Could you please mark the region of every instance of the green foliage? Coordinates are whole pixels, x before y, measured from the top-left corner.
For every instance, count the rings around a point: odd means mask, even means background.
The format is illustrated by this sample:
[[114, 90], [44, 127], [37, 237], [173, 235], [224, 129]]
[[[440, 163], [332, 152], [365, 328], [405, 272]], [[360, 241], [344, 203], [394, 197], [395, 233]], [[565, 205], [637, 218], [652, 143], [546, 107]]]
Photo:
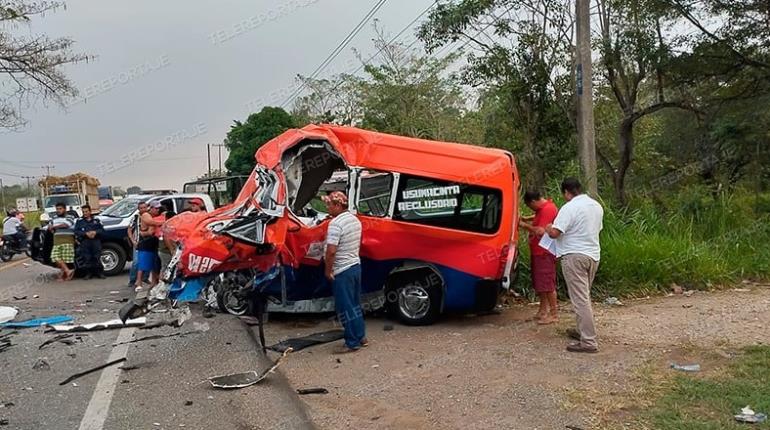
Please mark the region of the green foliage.
[[255, 154], [258, 148], [270, 140], [287, 130], [297, 126], [294, 117], [279, 107], [264, 107], [260, 112], [251, 114], [245, 122], [235, 121], [223, 142], [229, 150], [229, 155], [225, 165], [229, 172], [236, 175], [249, 175], [255, 166]]
[[[650, 410], [645, 412], [645, 417], [654, 428], [660, 430], [735, 430], [747, 428], [747, 424], [737, 423], [732, 417], [748, 404], [757, 412], [764, 412], [770, 410], [770, 387], [768, 383], [770, 364], [770, 346], [753, 346], [745, 349], [741, 355], [728, 365], [724, 374], [705, 377], [681, 374], [676, 376], [667, 391]], [[770, 428], [766, 423], [750, 428], [765, 429]]]

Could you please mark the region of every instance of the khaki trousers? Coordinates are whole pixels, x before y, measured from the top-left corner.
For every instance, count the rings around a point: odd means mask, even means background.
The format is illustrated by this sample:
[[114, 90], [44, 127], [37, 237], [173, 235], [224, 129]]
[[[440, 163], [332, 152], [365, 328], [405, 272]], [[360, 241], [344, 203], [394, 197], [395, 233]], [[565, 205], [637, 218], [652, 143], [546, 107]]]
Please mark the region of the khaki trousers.
[[580, 342], [582, 346], [597, 347], [596, 332], [590, 296], [590, 291], [599, 263], [586, 255], [574, 253], [576, 254], [568, 254], [561, 257], [561, 264], [563, 275], [567, 285], [570, 298], [576, 316], [577, 324], [577, 329], [580, 334], [581, 338]]

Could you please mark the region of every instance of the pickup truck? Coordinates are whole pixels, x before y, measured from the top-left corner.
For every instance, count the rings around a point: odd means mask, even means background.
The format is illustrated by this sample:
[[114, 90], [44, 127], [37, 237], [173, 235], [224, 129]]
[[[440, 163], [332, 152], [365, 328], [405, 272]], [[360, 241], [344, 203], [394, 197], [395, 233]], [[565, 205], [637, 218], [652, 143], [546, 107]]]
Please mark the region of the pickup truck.
[[124, 269], [127, 262], [133, 260], [133, 251], [128, 240], [128, 228], [132, 221], [138, 214], [137, 204], [143, 202], [160, 201], [167, 209], [179, 213], [188, 210], [190, 199], [197, 198], [203, 201], [207, 212], [213, 211], [215, 207], [209, 195], [197, 193], [185, 193], [181, 194], [159, 195], [144, 194], [140, 195], [130, 195], [112, 205], [100, 213], [97, 217], [103, 225], [105, 231], [102, 238], [102, 250], [101, 259], [105, 275], [110, 276], [120, 274]]

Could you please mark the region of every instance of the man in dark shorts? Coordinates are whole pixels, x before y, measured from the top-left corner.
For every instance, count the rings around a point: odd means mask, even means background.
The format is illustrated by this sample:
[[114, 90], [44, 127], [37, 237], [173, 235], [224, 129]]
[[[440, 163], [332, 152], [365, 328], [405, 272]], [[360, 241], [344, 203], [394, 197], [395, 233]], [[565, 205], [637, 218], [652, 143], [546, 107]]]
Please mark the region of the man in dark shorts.
[[155, 230], [161, 227], [164, 221], [156, 219], [160, 214], [162, 209], [162, 204], [158, 201], [151, 202], [149, 211], [141, 214], [139, 221], [139, 235], [138, 242], [136, 246], [137, 252], [137, 274], [135, 291], [139, 292], [143, 290], [142, 280], [145, 273], [150, 273], [150, 289], [157, 284], [160, 266], [158, 254], [159, 240]]
[[540, 325], [552, 324], [558, 321], [558, 305], [556, 287], [556, 256], [540, 246], [539, 243], [545, 231], [544, 228], [552, 223], [557, 215], [558, 209], [551, 199], [545, 199], [539, 191], [527, 191], [524, 195], [524, 203], [535, 212], [534, 216], [520, 220], [520, 226], [529, 232], [529, 242], [531, 262], [531, 271], [532, 285], [540, 300], [540, 306], [535, 318]]

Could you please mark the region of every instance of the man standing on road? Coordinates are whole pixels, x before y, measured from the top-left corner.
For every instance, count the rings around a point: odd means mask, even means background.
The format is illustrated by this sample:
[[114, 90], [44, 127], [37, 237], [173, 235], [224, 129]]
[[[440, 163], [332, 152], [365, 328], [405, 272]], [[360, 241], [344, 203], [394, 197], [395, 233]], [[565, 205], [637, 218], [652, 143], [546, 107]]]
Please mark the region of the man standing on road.
[[57, 280], [64, 281], [71, 280], [74, 276], [74, 270], [69, 269], [68, 264], [74, 263], [75, 252], [74, 247], [75, 242], [74, 231], [75, 219], [72, 215], [67, 213], [66, 205], [62, 201], [55, 205], [56, 212], [50, 220], [48, 230], [53, 233], [53, 247], [51, 253], [51, 261], [57, 265], [61, 272]]
[[556, 256], [539, 245], [541, 239], [544, 234], [544, 228], [554, 222], [558, 212], [558, 208], [551, 199], [543, 198], [539, 191], [527, 191], [524, 195], [524, 202], [535, 214], [528, 223], [526, 219], [520, 221], [520, 226], [529, 232], [530, 264], [532, 285], [540, 300], [540, 306], [535, 318], [538, 324], [544, 325], [558, 322], [558, 304], [556, 288]]
[[[136, 285], [138, 266], [138, 253], [137, 246], [139, 242], [139, 237], [140, 221], [142, 214], [148, 211], [149, 205], [145, 202], [141, 202], [137, 204], [138, 214], [134, 216], [128, 228], [128, 239], [133, 251], [132, 263], [129, 274], [129, 282], [128, 286], [132, 288]], [[148, 274], [144, 274], [143, 282], [147, 282], [149, 278]]]
[[369, 346], [365, 334], [365, 325], [360, 301], [361, 289], [361, 274], [359, 253], [361, 240], [362, 228], [360, 221], [348, 209], [348, 200], [346, 195], [339, 191], [334, 191], [328, 195], [323, 197], [328, 213], [333, 217], [328, 227], [326, 242], [325, 265], [325, 276], [331, 281], [334, 295], [337, 316], [344, 329], [344, 349], [340, 352], [353, 352], [359, 350], [363, 346]]
[[150, 273], [150, 288], [152, 288], [158, 283], [159, 265], [158, 249], [159, 241], [154, 231], [161, 226], [164, 221], [155, 218], [160, 215], [162, 204], [158, 201], [154, 201], [150, 203], [150, 209], [141, 214], [139, 221], [139, 238], [136, 246], [137, 252], [137, 270], [135, 291], [142, 291], [143, 287], [143, 277], [145, 273]]
[[103, 227], [100, 221], [93, 217], [89, 204], [81, 206], [83, 216], [75, 223], [75, 234], [78, 245], [77, 250], [77, 256], [78, 266], [85, 270], [85, 275], [84, 279], [89, 279], [95, 276], [101, 279], [105, 279], [103, 272], [103, 268], [100, 257], [101, 255], [101, 236], [104, 231]]
[[552, 225], [546, 226], [545, 231], [556, 240], [556, 249], [562, 265], [562, 270], [576, 317], [579, 341], [568, 345], [567, 350], [571, 352], [598, 353], [598, 346], [590, 296], [590, 290], [599, 265], [600, 255], [599, 234], [603, 226], [603, 209], [599, 203], [583, 193], [581, 183], [576, 178], [565, 178], [561, 185], [561, 190], [567, 203], [562, 207]]

